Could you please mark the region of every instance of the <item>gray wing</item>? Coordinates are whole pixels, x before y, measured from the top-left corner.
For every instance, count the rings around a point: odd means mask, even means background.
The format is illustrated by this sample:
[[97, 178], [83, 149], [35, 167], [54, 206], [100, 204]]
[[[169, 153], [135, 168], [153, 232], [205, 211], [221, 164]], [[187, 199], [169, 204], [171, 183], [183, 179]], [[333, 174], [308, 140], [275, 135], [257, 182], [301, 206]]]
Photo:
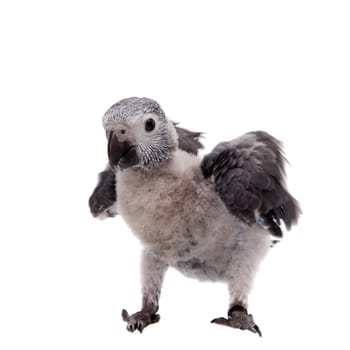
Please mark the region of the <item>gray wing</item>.
[[217, 145], [211, 153], [205, 156], [201, 164], [202, 171], [205, 177], [213, 176], [216, 191], [230, 212], [248, 224], [258, 223], [269, 229], [272, 235], [282, 238], [282, 232], [280, 226], [282, 220], [288, 230], [296, 223], [301, 212], [298, 202], [288, 192], [285, 185], [285, 171], [284, 167], [286, 160], [283, 154], [281, 142], [265, 132], [258, 131], [246, 134], [241, 137], [230, 142], [224, 142]]
[[117, 214], [116, 213], [113, 207], [116, 203], [117, 199], [116, 186], [116, 176], [114, 171], [107, 165], [107, 168], [99, 174], [98, 183], [95, 188], [89, 199], [89, 205], [91, 213], [94, 217], [104, 214], [111, 217]]
[[200, 132], [193, 132], [183, 128], [178, 127], [176, 123], [174, 123], [175, 128], [178, 135], [179, 148], [187, 152], [192, 154], [197, 155], [199, 150], [203, 148], [203, 146], [199, 139], [202, 135], [202, 133]]
[[[107, 168], [99, 174], [98, 182], [94, 190], [89, 199], [89, 205], [91, 213], [95, 217], [102, 216], [112, 216], [116, 215], [116, 203], [117, 199], [116, 186], [116, 174], [108, 165]], [[183, 128], [181, 128], [174, 124], [178, 135], [179, 148], [189, 153], [197, 155], [199, 149], [203, 148], [203, 146], [200, 142], [199, 139], [202, 133], [198, 132], [193, 132]]]

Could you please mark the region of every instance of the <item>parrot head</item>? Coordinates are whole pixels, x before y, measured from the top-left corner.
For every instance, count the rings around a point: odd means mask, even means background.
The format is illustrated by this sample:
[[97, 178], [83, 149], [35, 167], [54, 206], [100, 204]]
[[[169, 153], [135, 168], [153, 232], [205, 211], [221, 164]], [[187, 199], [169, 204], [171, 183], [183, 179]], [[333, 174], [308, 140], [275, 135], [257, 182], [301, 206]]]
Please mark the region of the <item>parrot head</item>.
[[103, 125], [105, 129], [108, 140], [108, 154], [110, 165], [113, 167], [119, 166], [121, 170], [132, 167], [142, 168], [146, 170], [151, 169], [155, 169], [171, 158], [178, 145], [176, 130], [172, 122], [168, 120], [160, 106], [156, 101], [146, 98], [131, 97], [122, 100], [115, 104], [107, 111], [103, 117]]

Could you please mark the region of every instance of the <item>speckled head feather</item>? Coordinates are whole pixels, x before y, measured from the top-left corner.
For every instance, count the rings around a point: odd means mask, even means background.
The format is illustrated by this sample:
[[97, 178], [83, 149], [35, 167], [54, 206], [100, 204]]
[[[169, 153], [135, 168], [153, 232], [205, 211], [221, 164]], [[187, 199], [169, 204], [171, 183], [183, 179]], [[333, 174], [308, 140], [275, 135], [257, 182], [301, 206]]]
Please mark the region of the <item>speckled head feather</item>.
[[144, 97], [141, 98], [137, 97], [132, 97], [123, 99], [111, 106], [109, 110], [105, 114], [103, 118], [103, 126], [106, 127], [110, 122], [114, 122], [119, 120], [126, 121], [131, 121], [141, 115], [148, 114], [152, 113], [160, 117], [160, 119], [165, 119], [165, 113], [157, 102], [151, 99]]

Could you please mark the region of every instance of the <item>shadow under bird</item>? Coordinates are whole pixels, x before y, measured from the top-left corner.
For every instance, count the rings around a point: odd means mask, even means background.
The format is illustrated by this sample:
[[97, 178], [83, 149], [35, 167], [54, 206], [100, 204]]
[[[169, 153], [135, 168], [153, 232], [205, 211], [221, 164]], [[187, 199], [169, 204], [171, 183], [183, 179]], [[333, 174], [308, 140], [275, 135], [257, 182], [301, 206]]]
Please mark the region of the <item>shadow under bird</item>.
[[215, 318], [212, 323], [250, 331], [261, 336], [261, 332], [248, 310], [248, 299], [258, 267], [274, 242], [282, 237], [282, 221], [288, 231], [297, 222], [300, 212], [299, 204], [288, 192], [285, 182], [285, 161], [281, 142], [264, 131], [250, 132], [230, 141], [220, 143], [202, 159], [197, 156], [198, 150], [203, 147], [199, 140], [201, 133], [189, 131], [180, 127], [169, 119], [156, 101], [146, 98], [130, 97], [115, 104], [103, 115], [103, 123], [108, 141], [108, 153], [109, 163], [104, 171], [100, 173], [98, 183], [89, 200], [90, 209], [93, 216], [102, 218], [119, 214], [143, 245], [141, 272], [142, 276], [142, 307], [140, 311], [130, 315], [125, 309], [121, 313], [129, 331], [142, 331], [147, 326], [159, 321], [159, 299], [164, 276], [169, 267], [175, 268], [186, 276], [200, 280], [227, 283], [229, 292], [228, 316]]

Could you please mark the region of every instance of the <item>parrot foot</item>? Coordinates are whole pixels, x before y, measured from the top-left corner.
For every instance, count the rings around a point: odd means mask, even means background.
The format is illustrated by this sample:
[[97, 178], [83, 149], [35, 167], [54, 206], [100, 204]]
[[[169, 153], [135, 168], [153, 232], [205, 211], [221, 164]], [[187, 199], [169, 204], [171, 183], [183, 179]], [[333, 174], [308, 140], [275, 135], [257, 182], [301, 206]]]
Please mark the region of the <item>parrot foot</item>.
[[150, 313], [146, 310], [143, 310], [138, 312], [131, 315], [130, 316], [126, 310], [122, 310], [122, 317], [125, 322], [127, 322], [127, 327], [126, 327], [129, 332], [133, 332], [137, 329], [141, 334], [143, 330], [143, 329], [147, 327], [148, 325], [159, 322], [160, 318], [160, 314]]
[[239, 305], [234, 305], [228, 313], [228, 319], [222, 317], [220, 318], [216, 318], [210, 322], [213, 323], [243, 330], [248, 330], [259, 335], [262, 338], [262, 334], [259, 328], [253, 319], [252, 315], [247, 313], [247, 310], [243, 306]]

